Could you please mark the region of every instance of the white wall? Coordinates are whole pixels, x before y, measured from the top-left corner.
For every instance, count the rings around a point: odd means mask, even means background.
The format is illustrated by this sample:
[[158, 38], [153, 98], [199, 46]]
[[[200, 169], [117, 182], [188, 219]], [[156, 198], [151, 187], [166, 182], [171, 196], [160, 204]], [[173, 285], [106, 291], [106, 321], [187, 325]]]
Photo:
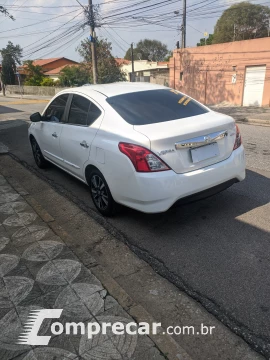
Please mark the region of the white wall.
[[[138, 60], [134, 61], [134, 71], [135, 73], [139, 71], [148, 71], [152, 69], [164, 69], [168, 68], [167, 64], [163, 65], [158, 65], [158, 63], [156, 62], [152, 62], [145, 60]], [[129, 64], [122, 64], [120, 67], [122, 71], [126, 74], [126, 78], [129, 82], [130, 78], [129, 74], [132, 72], [132, 65], [131, 63]]]

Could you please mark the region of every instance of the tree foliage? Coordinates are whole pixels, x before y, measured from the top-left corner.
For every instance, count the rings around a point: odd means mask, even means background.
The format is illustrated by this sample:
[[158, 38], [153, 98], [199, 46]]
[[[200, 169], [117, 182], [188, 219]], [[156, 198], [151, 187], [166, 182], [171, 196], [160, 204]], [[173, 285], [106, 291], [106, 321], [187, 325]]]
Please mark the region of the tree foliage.
[[[98, 83], [110, 83], [120, 81], [125, 81], [125, 77], [123, 73], [111, 53], [112, 49], [111, 43], [106, 39], [100, 39], [96, 38], [96, 53], [97, 61], [98, 79]], [[84, 39], [81, 43], [77, 50], [81, 56], [84, 60], [84, 65], [87, 70], [88, 68], [88, 79], [87, 83], [93, 83], [92, 68], [92, 58], [91, 43], [88, 39]]]
[[48, 86], [52, 87], [56, 85], [56, 82], [52, 79], [48, 77], [44, 77], [40, 84], [42, 86]]
[[168, 55], [164, 58], [164, 61], [169, 62], [171, 57], [173, 57], [173, 51], [169, 51]]
[[71, 66], [67, 66], [63, 69], [61, 70], [59, 78], [60, 85], [63, 86], [67, 87], [80, 86], [89, 82], [89, 71], [85, 65], [84, 64], [80, 64], [79, 66], [75, 65]]
[[[159, 61], [164, 61], [165, 58], [169, 53], [167, 46], [161, 42], [157, 40], [144, 39], [139, 41], [133, 51], [134, 56], [134, 60], [138, 60]], [[129, 48], [126, 53], [124, 58], [127, 60], [131, 60], [131, 48]]]
[[197, 43], [197, 46], [201, 46], [210, 45], [213, 43], [213, 34], [209, 34], [208, 38], [205, 41], [205, 38], [201, 38], [199, 43]]
[[32, 86], [41, 86], [41, 84], [44, 79], [43, 71], [41, 66], [37, 65], [34, 65], [32, 60], [28, 60], [24, 62], [26, 75], [26, 79], [24, 83], [25, 85]]
[[270, 8], [266, 6], [252, 4], [248, 2], [242, 2], [231, 6], [231, 7], [224, 11], [222, 15], [215, 25], [213, 43], [221, 43], [230, 42], [234, 40], [244, 40], [264, 37], [268, 36], [268, 31], [270, 12]]
[[0, 9], [0, 13], [4, 14], [5, 16], [10, 18], [10, 19], [14, 21], [15, 20], [13, 16], [9, 14], [8, 10], [3, 6], [1, 4]]
[[14, 45], [13, 43], [9, 41], [7, 46], [6, 47], [1, 49], [0, 52], [2, 56], [2, 71], [1, 75], [2, 81], [4, 85], [14, 85], [15, 81], [16, 65], [21, 65], [22, 49], [19, 45]]

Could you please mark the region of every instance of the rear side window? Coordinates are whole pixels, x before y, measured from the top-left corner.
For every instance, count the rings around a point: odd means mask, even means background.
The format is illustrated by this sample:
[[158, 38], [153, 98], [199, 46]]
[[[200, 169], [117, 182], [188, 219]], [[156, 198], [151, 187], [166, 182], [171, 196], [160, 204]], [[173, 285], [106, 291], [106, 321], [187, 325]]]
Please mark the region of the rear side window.
[[64, 114], [69, 94], [64, 94], [59, 96], [55, 99], [52, 102], [48, 107], [46, 110], [45, 115], [45, 117], [47, 121], [60, 122], [64, 122]]
[[79, 95], [74, 94], [72, 98], [69, 114], [68, 121], [68, 123], [78, 125], [88, 126], [92, 124], [100, 115], [101, 111], [97, 106], [87, 99], [86, 98]]
[[89, 110], [87, 122], [89, 123], [86, 125], [91, 125], [101, 114], [101, 110], [93, 103], [91, 102], [90, 108]]
[[106, 100], [119, 114], [124, 120], [133, 125], [143, 125], [164, 122], [203, 114], [209, 112], [204, 107], [187, 96], [177, 91], [170, 89], [153, 90], [136, 92], [119, 95], [107, 98]]

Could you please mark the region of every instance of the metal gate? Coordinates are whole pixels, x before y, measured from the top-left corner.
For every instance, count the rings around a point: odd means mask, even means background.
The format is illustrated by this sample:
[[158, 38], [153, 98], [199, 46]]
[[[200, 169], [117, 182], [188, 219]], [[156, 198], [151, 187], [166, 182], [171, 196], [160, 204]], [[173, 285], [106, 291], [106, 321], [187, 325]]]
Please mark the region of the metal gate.
[[255, 66], [253, 67], [247, 67], [246, 70], [244, 87], [243, 106], [261, 106], [262, 104], [263, 93], [264, 87], [265, 78], [266, 66]]

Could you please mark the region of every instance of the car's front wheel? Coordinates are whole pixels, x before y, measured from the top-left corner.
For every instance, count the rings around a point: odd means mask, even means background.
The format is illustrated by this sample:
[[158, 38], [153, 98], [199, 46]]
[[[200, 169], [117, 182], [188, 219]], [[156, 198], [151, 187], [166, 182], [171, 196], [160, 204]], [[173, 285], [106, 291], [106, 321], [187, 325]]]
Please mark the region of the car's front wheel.
[[39, 168], [46, 168], [48, 165], [48, 163], [44, 157], [38, 144], [34, 137], [33, 139], [32, 137], [31, 142], [32, 150], [34, 158], [36, 163]]
[[104, 177], [100, 171], [96, 169], [92, 170], [89, 176], [88, 181], [90, 187], [92, 199], [97, 209], [102, 215], [107, 216], [111, 216], [115, 214], [116, 210], [116, 205], [117, 205], [112, 197], [110, 190], [106, 181]]

